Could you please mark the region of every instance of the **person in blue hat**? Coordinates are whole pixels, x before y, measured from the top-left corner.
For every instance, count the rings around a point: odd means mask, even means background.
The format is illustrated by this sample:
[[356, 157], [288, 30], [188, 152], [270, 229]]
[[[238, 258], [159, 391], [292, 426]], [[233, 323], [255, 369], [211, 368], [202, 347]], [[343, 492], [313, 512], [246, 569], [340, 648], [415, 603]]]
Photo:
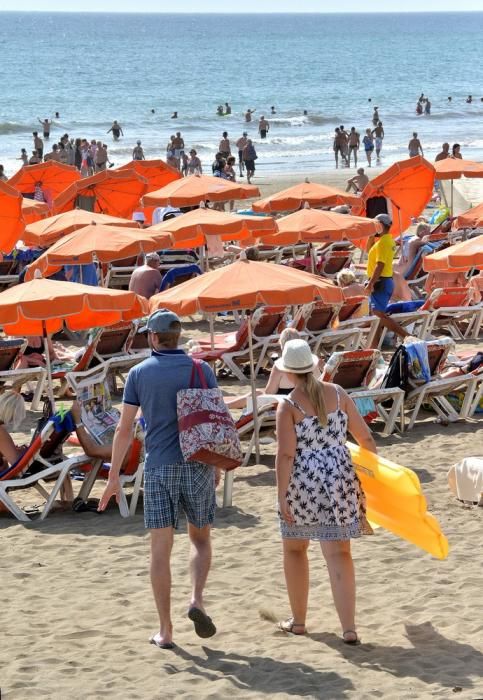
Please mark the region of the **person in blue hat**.
[[[147, 327], [151, 356], [130, 370], [126, 381], [120, 418], [113, 441], [112, 463], [107, 484], [98, 509], [105, 510], [111, 497], [119, 498], [121, 487], [119, 477], [121, 466], [131, 444], [135, 419], [140, 409], [146, 423], [144, 483], [144, 505], [145, 525], [151, 533], [151, 582], [159, 618], [159, 629], [149, 641], [162, 649], [174, 649], [172, 624], [170, 610], [171, 579], [170, 560], [174, 531], [178, 526], [178, 513], [180, 505], [186, 515], [191, 543], [190, 565], [192, 584], [192, 593], [187, 616], [193, 621], [197, 635], [206, 638], [216, 634], [216, 627], [204, 610], [203, 593], [211, 563], [211, 546], [210, 533], [216, 508], [215, 491], [217, 475], [214, 467], [197, 462], [185, 462], [180, 448], [177, 409], [177, 395], [179, 391], [190, 387], [193, 360], [178, 347], [181, 331], [181, 322], [176, 314], [166, 309], [159, 309], [148, 318]], [[216, 388], [217, 384], [213, 371], [204, 361], [201, 365], [208, 388]]]

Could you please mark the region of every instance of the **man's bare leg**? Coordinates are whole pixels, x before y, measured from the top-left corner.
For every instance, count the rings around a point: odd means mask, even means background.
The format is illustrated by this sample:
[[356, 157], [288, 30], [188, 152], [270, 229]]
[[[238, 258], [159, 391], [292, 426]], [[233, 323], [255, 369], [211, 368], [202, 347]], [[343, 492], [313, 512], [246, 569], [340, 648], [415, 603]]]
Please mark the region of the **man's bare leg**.
[[173, 633], [170, 610], [171, 576], [170, 563], [170, 559], [173, 542], [173, 528], [168, 527], [151, 530], [151, 581], [153, 593], [158, 613], [160, 626], [159, 641], [164, 644], [172, 642], [172, 637]]
[[196, 607], [204, 612], [203, 594], [211, 564], [212, 551], [211, 548], [211, 527], [208, 525], [200, 529], [189, 523], [188, 526], [188, 533], [191, 541], [190, 562], [190, 569], [192, 585], [192, 594], [190, 603], [190, 607]]
[[384, 327], [391, 331], [403, 339], [410, 335], [405, 329], [388, 315], [383, 312], [372, 309], [371, 313], [380, 319], [380, 323], [372, 344], [372, 348], [377, 349], [378, 347], [382, 332], [382, 327]]

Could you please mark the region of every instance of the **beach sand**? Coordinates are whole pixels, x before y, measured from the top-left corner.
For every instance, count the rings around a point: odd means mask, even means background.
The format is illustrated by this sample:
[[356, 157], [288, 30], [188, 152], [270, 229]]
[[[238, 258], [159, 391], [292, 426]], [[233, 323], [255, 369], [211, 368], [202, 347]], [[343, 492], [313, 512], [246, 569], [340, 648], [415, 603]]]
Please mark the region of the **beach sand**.
[[[198, 640], [186, 615], [189, 598], [188, 543], [184, 522], [176, 535], [172, 563], [176, 651], [161, 651], [147, 642], [157, 623], [149, 582], [149, 539], [144, 529], [141, 505], [134, 519], [122, 519], [113, 504], [105, 514], [53, 512], [45, 522], [24, 526], [5, 514], [0, 515], [2, 587], [2, 638], [0, 657], [2, 700], [48, 699], [97, 700], [101, 698], [184, 700], [320, 698], [326, 700], [352, 699], [419, 700], [459, 697], [465, 700], [483, 699], [483, 623], [481, 619], [482, 525], [483, 508], [466, 508], [449, 493], [446, 477], [449, 466], [466, 456], [481, 455], [483, 418], [441, 426], [430, 413], [410, 432], [376, 440], [380, 454], [414, 469], [422, 482], [431, 512], [438, 518], [452, 548], [447, 561], [440, 562], [382, 529], [353, 544], [358, 586], [358, 629], [364, 643], [358, 648], [342, 645], [325, 566], [316, 543], [311, 544], [311, 589], [307, 637], [287, 636], [261, 616], [282, 619], [290, 615], [283, 580], [281, 549], [275, 507], [274, 443], [263, 448], [261, 462], [239, 470], [235, 476], [233, 508], [219, 509], [213, 536], [214, 558], [206, 595], [206, 607], [218, 626], [218, 634], [209, 640]], [[272, 178], [263, 185], [265, 192], [301, 180], [297, 178]], [[248, 388], [224, 380], [223, 388], [236, 394]], [[20, 502], [37, 502], [34, 493], [21, 493]], [[344, 170], [327, 180], [340, 186]], [[460, 343], [458, 349], [474, 348], [476, 344]], [[97, 484], [93, 495], [99, 497], [103, 484]], [[35, 416], [30, 413], [27, 428], [32, 427]]]

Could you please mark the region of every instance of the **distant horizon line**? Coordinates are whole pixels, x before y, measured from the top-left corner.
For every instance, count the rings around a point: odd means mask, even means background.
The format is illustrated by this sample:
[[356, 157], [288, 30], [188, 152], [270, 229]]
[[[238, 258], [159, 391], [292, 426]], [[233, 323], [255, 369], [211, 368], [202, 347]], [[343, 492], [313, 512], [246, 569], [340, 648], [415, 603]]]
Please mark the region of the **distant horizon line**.
[[21, 14], [45, 14], [49, 13], [62, 14], [126, 14], [137, 15], [141, 14], [152, 15], [171, 15], [178, 16], [191, 15], [195, 16], [206, 15], [263, 15], [267, 16], [278, 15], [289, 15], [293, 16], [308, 15], [397, 15], [404, 14], [408, 15], [439, 14], [483, 14], [483, 10], [442, 10], [378, 11], [333, 11], [318, 12], [306, 11], [294, 12], [282, 11], [272, 12], [256, 11], [238, 12], [232, 11], [216, 12], [212, 11], [202, 12], [182, 11], [174, 12], [147, 10], [141, 11], [119, 10], [71, 10], [45, 9], [39, 10], [35, 9], [27, 10], [0, 9], [0, 14], [12, 13]]

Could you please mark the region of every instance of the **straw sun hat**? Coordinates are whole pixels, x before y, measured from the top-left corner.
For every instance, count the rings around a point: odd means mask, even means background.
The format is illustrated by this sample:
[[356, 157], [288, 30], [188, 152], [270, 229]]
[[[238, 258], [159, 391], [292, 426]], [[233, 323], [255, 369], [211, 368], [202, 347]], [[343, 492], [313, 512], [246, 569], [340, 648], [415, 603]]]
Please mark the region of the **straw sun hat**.
[[275, 361], [275, 365], [280, 371], [296, 374], [303, 374], [311, 372], [318, 366], [319, 360], [317, 356], [312, 353], [308, 344], [304, 339], [294, 339], [285, 343], [281, 357]]

